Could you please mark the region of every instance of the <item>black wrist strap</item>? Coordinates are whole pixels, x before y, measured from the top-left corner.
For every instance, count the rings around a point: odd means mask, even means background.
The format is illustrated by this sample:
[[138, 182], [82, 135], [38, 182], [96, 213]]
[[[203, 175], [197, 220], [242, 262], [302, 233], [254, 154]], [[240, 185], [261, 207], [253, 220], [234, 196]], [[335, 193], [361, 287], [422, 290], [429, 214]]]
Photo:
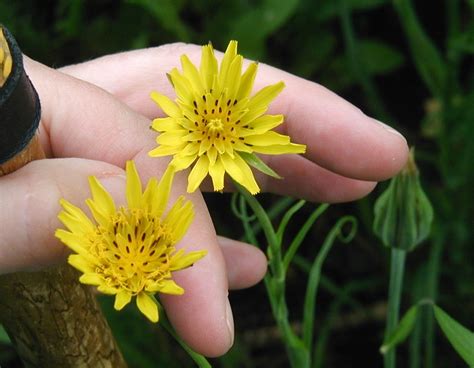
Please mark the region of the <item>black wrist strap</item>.
[[1, 23], [0, 27], [8, 44], [13, 61], [12, 70], [4, 84], [0, 89], [0, 164], [7, 161], [23, 150], [28, 144], [33, 137], [38, 127], [41, 115], [41, 110], [40, 101], [38, 95], [26, 73], [23, 66], [23, 59], [21, 51], [12, 35]]

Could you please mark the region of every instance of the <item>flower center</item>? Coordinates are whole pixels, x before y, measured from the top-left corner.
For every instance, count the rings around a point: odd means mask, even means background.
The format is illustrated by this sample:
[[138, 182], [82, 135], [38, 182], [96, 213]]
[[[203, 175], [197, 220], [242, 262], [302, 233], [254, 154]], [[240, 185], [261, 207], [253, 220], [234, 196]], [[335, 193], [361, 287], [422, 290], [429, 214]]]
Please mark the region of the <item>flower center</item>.
[[130, 211], [121, 207], [111, 219], [111, 224], [109, 228], [98, 227], [94, 238], [92, 252], [96, 254], [99, 261], [96, 272], [101, 275], [109, 286], [127, 290], [136, 295], [145, 288], [148, 284], [170, 276], [169, 265], [170, 254], [175, 250], [170, 234], [160, 221], [146, 211], [134, 209]]
[[[240, 118], [245, 113], [239, 105], [237, 100], [225, 99], [222, 94], [220, 97], [212, 96], [212, 90], [202, 95], [202, 99], [197, 99], [192, 101], [193, 107], [193, 113], [183, 116], [193, 123], [195, 129], [189, 129], [189, 134], [183, 138], [188, 142], [199, 145], [200, 155], [205, 152], [213, 152], [217, 151], [220, 155], [227, 151], [232, 153], [234, 145], [238, 139], [244, 140], [238, 137], [238, 128], [240, 128]], [[212, 154], [211, 162], [215, 162], [215, 155]]]
[[212, 118], [214, 119], [210, 119], [206, 126], [209, 132], [212, 133], [222, 132], [224, 129], [224, 125], [221, 119], [219, 118]]

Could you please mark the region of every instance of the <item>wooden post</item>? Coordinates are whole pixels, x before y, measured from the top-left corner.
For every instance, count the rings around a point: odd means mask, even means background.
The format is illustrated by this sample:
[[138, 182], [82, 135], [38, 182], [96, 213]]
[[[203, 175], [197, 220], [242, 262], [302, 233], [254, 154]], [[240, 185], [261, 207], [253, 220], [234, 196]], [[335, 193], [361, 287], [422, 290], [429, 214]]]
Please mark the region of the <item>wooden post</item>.
[[[0, 276], [0, 322], [5, 328], [25, 367], [105, 367], [122, 368], [126, 365], [92, 291], [88, 286], [78, 283], [79, 273], [70, 266], [65, 264], [39, 272], [24, 272]], [[39, 99], [23, 69], [21, 52], [9, 32], [3, 27], [3, 33], [7, 42], [0, 42], [0, 47], [9, 46], [8, 53], [12, 55], [13, 65], [11, 73], [0, 87], [0, 147], [0, 175], [5, 175], [20, 168], [32, 160], [45, 158], [35, 131], [40, 119]], [[0, 24], [0, 37], [2, 29]]]

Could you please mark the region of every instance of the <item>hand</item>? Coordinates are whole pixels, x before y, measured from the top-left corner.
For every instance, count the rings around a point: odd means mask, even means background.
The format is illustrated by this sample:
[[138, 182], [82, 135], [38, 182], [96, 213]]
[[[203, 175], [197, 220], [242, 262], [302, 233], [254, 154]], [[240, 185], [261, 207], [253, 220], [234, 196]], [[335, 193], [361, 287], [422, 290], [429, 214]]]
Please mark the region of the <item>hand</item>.
[[[40, 135], [42, 145], [49, 159], [30, 163], [20, 170], [0, 179], [0, 221], [8, 232], [0, 233], [0, 273], [44, 267], [64, 259], [67, 248], [54, 239], [54, 230], [61, 226], [56, 217], [59, 211], [58, 199], [64, 198], [77, 205], [83, 204], [89, 193], [87, 178], [91, 174], [97, 176], [119, 203], [124, 201], [124, 166], [126, 160], [134, 159], [144, 182], [151, 176], [160, 176], [169, 160], [151, 159], [147, 153], [154, 147], [156, 134], [148, 129], [151, 119], [160, 115], [159, 110], [149, 97], [150, 91], [157, 90], [174, 98], [165, 73], [179, 64], [179, 56], [185, 52], [195, 63], [199, 59], [200, 47], [189, 45], [174, 44], [161, 47], [113, 55], [55, 71], [25, 57], [27, 71], [40, 96], [43, 111]], [[282, 80], [288, 85], [271, 106], [271, 112], [286, 114], [285, 130], [294, 142], [306, 144], [308, 148], [305, 157], [290, 155], [272, 157], [269, 165], [286, 179], [280, 180], [256, 176], [263, 190], [296, 196], [315, 201], [336, 202], [353, 200], [368, 194], [378, 181], [388, 178], [400, 170], [406, 159], [408, 150], [404, 138], [389, 128], [364, 115], [361, 111], [321, 86], [261, 64], [255, 88]], [[186, 291], [183, 296], [161, 296], [162, 301], [175, 328], [185, 341], [197, 351], [209, 356], [222, 355], [231, 346], [233, 339], [233, 321], [227, 298], [228, 288], [248, 287], [262, 278], [265, 271], [265, 257], [257, 249], [223, 238], [217, 238], [205, 204], [199, 192], [185, 195], [194, 202], [197, 216], [182, 243], [189, 249], [207, 249], [209, 254], [190, 269], [175, 274], [175, 279]], [[175, 180], [174, 197], [186, 191], [186, 173], [178, 173]]]

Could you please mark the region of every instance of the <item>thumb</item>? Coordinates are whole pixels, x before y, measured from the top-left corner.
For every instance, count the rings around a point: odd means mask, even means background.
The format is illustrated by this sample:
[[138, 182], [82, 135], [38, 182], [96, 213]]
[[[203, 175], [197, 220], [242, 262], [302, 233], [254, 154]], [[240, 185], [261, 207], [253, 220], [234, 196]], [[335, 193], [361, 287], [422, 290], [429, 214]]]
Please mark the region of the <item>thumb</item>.
[[62, 226], [57, 217], [61, 209], [58, 201], [63, 198], [81, 207], [85, 207], [84, 200], [90, 196], [88, 181], [88, 176], [95, 175], [111, 193], [116, 198], [122, 197], [117, 194], [122, 192], [125, 185], [125, 175], [123, 170], [115, 166], [103, 162], [81, 159], [69, 158], [67, 159], [51, 159], [34, 161], [15, 172], [0, 178], [0, 221], [2, 228], [0, 235], [0, 274], [21, 271], [29, 271], [46, 267], [62, 261], [68, 252], [66, 247], [54, 237], [54, 233], [57, 228]]

